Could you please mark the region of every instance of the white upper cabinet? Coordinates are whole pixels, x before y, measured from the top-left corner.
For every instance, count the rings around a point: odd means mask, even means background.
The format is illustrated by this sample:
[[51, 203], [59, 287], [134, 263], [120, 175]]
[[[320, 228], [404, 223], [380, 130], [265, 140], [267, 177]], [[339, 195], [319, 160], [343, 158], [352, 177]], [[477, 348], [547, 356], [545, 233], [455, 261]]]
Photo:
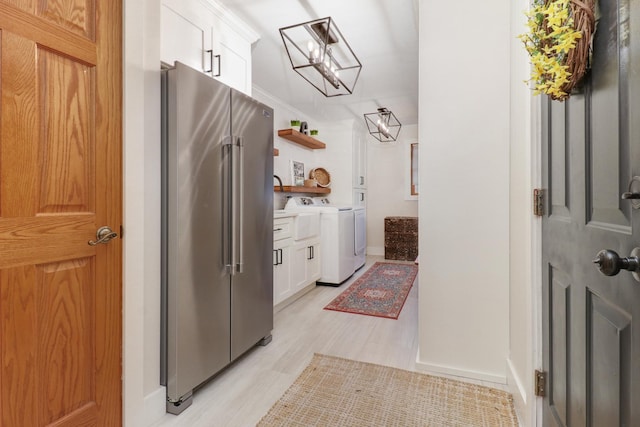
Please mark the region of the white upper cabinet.
[[352, 174], [353, 194], [353, 205], [355, 206], [366, 207], [367, 201], [367, 139], [368, 133], [357, 122], [354, 125], [352, 140], [353, 148], [353, 170]]
[[200, 14], [188, 7], [187, 3], [173, 0], [163, 0], [161, 11], [161, 61], [171, 65], [177, 60], [198, 70], [205, 71], [204, 59], [206, 50], [210, 49], [211, 29], [207, 22], [213, 18], [208, 14]]
[[224, 83], [251, 96], [252, 79], [251, 74], [251, 45], [260, 38], [254, 31], [224, 8], [211, 0], [162, 0], [161, 19], [161, 60], [171, 66], [175, 61], [179, 61], [210, 75]]
[[216, 24], [211, 34], [211, 50], [209, 53], [209, 58], [205, 61], [212, 64], [212, 75], [227, 85], [238, 89], [251, 96], [252, 77], [251, 70], [251, 43], [249, 43], [239, 34], [232, 29], [227, 23], [216, 17]]
[[366, 168], [367, 166], [367, 155], [366, 136], [359, 132], [357, 126], [353, 133], [353, 137], [352, 141], [353, 145], [353, 189], [367, 189], [367, 184]]

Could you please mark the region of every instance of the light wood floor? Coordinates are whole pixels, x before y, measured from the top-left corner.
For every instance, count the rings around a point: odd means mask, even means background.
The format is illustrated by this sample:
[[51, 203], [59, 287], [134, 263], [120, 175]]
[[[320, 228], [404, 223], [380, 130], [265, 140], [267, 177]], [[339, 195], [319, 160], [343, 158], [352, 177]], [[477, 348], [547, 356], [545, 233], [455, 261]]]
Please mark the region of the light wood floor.
[[368, 257], [366, 265], [354, 274], [350, 280], [338, 288], [319, 286], [277, 313], [274, 318], [273, 341], [265, 347], [257, 347], [195, 393], [192, 406], [178, 416], [166, 415], [153, 427], [173, 427], [254, 426], [289, 387], [308, 364], [314, 352], [416, 371], [415, 361], [417, 352], [417, 278], [398, 320], [323, 310], [325, 306], [371, 266], [376, 261], [385, 261], [380, 257]]

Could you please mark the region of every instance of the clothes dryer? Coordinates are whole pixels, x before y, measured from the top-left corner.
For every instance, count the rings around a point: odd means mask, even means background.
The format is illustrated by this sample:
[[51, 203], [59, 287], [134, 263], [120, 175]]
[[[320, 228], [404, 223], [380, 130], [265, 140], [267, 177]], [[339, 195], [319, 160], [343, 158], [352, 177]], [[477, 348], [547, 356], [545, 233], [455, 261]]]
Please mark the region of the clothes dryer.
[[320, 233], [321, 245], [320, 249], [321, 259], [321, 276], [317, 283], [335, 286], [339, 286], [355, 272], [355, 259], [353, 243], [355, 238], [355, 230], [353, 209], [349, 206], [335, 206], [328, 203], [322, 203], [308, 197], [292, 196], [285, 206], [285, 210], [302, 212], [312, 210], [320, 213]]

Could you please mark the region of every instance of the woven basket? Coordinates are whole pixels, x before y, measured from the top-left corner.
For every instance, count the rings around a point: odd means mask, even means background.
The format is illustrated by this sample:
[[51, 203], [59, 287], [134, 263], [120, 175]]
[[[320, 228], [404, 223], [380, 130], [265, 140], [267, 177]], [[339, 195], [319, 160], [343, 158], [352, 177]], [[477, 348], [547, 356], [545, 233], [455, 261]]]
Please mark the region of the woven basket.
[[551, 96], [555, 100], [563, 100], [569, 97], [572, 91], [581, 81], [590, 66], [590, 54], [592, 39], [595, 29], [596, 22], [594, 9], [595, 5], [595, 0], [571, 0], [570, 5], [574, 28], [578, 31], [582, 33], [582, 37], [578, 40], [575, 48], [571, 49], [567, 55], [565, 60], [565, 64], [571, 74], [569, 81], [562, 86], [561, 90], [567, 94], [561, 97]]
[[331, 184], [331, 178], [329, 173], [326, 169], [322, 168], [315, 168], [310, 170], [309, 175], [309, 179], [315, 179], [319, 187], [329, 187]]

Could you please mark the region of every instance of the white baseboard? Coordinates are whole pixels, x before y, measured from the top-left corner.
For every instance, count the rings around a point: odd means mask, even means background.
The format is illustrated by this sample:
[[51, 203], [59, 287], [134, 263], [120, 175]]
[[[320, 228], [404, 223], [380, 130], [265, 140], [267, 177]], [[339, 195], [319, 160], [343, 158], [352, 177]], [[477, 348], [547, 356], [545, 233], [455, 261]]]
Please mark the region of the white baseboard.
[[274, 306], [274, 314], [279, 312], [283, 309], [303, 296], [312, 290], [316, 287], [316, 281], [314, 281], [307, 285], [295, 294], [291, 296], [280, 302]]
[[144, 421], [146, 426], [151, 426], [160, 420], [166, 413], [166, 387], [162, 386], [155, 391], [145, 397], [144, 402]]
[[497, 375], [480, 372], [476, 371], [464, 370], [446, 366], [421, 362], [419, 358], [419, 351], [416, 361], [416, 366], [417, 370], [426, 373], [430, 373], [441, 374], [460, 377], [462, 381], [466, 378], [472, 380], [490, 382], [499, 385], [506, 385], [507, 381], [506, 377]]
[[367, 247], [366, 251], [367, 255], [378, 256], [384, 256], [384, 247]]
[[514, 406], [520, 426], [525, 427], [531, 427], [535, 426], [535, 419], [532, 418], [532, 412], [528, 407], [528, 395], [524, 386], [510, 359], [507, 359], [507, 384], [509, 388], [509, 392], [512, 394]]

